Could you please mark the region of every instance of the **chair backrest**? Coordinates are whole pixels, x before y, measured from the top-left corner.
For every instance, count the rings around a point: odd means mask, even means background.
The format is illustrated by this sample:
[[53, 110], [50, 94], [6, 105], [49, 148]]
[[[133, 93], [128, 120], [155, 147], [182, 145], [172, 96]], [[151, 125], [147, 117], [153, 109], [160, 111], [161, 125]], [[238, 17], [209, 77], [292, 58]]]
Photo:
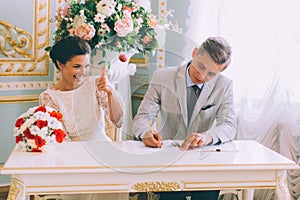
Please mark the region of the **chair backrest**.
[[121, 141], [120, 135], [120, 131], [119, 128], [118, 128], [113, 124], [112, 124], [105, 114], [105, 128], [106, 134], [110, 139], [111, 137], [112, 141]]

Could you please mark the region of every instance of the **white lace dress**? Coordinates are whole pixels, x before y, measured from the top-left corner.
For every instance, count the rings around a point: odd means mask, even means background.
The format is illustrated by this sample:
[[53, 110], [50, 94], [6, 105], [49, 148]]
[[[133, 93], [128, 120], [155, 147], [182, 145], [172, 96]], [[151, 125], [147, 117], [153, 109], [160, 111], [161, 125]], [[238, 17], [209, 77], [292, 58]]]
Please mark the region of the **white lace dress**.
[[[86, 81], [79, 88], [69, 91], [63, 91], [52, 89], [48, 89], [40, 94], [40, 104], [45, 106], [49, 106], [54, 108], [58, 110], [63, 116], [63, 123], [65, 130], [71, 141], [82, 141], [93, 140], [108, 141], [111, 139], [105, 135], [105, 123], [104, 114], [109, 115], [108, 100], [106, 92], [99, 92], [96, 90], [95, 77], [88, 77]], [[119, 122], [115, 125], [119, 127], [121, 122]]]
[[[66, 132], [71, 141], [84, 141], [91, 140], [108, 141], [112, 140], [105, 134], [105, 121], [104, 114], [106, 114], [110, 120], [107, 94], [104, 92], [99, 92], [97, 91], [94, 77], [88, 77], [84, 84], [72, 91], [63, 91], [52, 89], [48, 89], [40, 94], [40, 104], [46, 106], [53, 107], [63, 114], [63, 125]], [[129, 198], [128, 193], [123, 193], [119, 194], [75, 194], [61, 195], [63, 200], [109, 200], [113, 199], [116, 200], [124, 200]], [[122, 117], [115, 125], [120, 128], [122, 121]]]

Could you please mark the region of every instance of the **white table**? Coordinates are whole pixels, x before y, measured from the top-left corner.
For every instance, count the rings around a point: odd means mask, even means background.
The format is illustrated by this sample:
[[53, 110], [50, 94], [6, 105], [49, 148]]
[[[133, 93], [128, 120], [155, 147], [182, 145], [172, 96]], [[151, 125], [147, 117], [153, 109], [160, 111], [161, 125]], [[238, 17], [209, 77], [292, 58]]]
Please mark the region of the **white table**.
[[1, 174], [12, 175], [11, 188], [9, 195], [10, 199], [25, 199], [26, 195], [64, 193], [103, 193], [157, 191], [184, 191], [226, 189], [243, 189], [243, 199], [253, 199], [253, 189], [263, 188], [276, 189], [277, 198], [286, 200], [290, 197], [288, 191], [285, 176], [286, 170], [300, 168], [296, 163], [256, 142], [249, 140], [240, 140], [221, 145], [202, 148], [186, 151], [181, 151], [176, 147], [172, 147], [171, 141], [164, 141], [163, 149], [145, 148], [142, 142], [134, 141], [112, 142], [76, 142], [64, 143], [53, 147], [43, 153], [32, 153], [24, 152], [14, 149], [1, 171]]

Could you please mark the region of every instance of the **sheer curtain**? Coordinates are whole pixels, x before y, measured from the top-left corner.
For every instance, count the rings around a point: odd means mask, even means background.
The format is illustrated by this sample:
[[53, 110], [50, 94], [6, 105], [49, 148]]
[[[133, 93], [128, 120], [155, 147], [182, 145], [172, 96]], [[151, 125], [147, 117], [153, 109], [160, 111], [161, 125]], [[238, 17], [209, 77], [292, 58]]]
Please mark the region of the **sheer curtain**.
[[[246, 1], [234, 0], [190, 0], [190, 5], [188, 11], [189, 17], [186, 21], [187, 29], [186, 35], [189, 39], [188, 45], [184, 48], [184, 52], [190, 51], [194, 44], [199, 44], [209, 36], [221, 36], [227, 39], [232, 46], [233, 50], [232, 64], [223, 72], [233, 80], [238, 116], [238, 127], [237, 139], [254, 139], [300, 164], [300, 96], [299, 87], [300, 65], [299, 61], [300, 53], [300, 12], [298, 12], [300, 1], [294, 0], [250, 0]], [[292, 198], [300, 200], [300, 170], [289, 170], [288, 175], [288, 183]], [[254, 199], [274, 199], [274, 190], [256, 190]]]

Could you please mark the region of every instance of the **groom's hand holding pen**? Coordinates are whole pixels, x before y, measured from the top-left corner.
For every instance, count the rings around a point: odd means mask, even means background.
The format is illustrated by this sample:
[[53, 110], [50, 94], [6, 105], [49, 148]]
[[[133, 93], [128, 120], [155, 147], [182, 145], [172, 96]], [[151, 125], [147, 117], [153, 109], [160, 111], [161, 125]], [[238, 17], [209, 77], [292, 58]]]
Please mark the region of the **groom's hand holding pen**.
[[160, 134], [153, 130], [152, 126], [150, 122], [148, 122], [148, 126], [150, 130], [143, 136], [142, 140], [146, 147], [147, 145], [147, 147], [160, 148], [162, 145], [162, 138]]

